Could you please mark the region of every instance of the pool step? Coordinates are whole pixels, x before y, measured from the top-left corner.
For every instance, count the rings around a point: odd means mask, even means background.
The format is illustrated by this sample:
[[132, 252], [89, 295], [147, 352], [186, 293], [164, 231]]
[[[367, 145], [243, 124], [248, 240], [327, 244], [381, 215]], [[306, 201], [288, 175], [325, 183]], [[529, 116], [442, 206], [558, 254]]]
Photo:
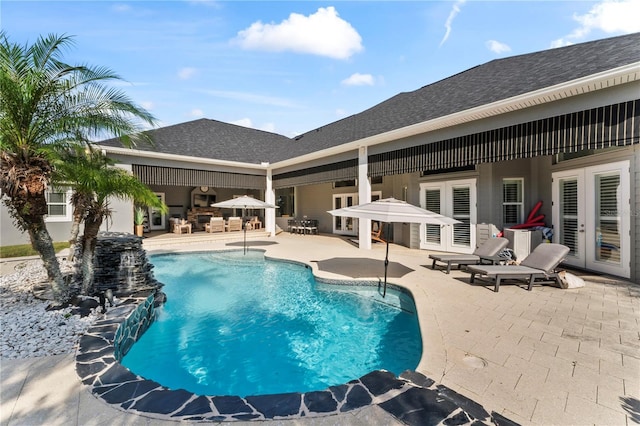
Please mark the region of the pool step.
[[[167, 233], [143, 239], [143, 247], [146, 249], [155, 248], [169, 244], [188, 244], [212, 242], [239, 241], [243, 241], [244, 237], [243, 232], [235, 232], [213, 233], [198, 232], [190, 234], [179, 234]], [[270, 238], [270, 233], [263, 230], [246, 231], [246, 241], [258, 239]]]

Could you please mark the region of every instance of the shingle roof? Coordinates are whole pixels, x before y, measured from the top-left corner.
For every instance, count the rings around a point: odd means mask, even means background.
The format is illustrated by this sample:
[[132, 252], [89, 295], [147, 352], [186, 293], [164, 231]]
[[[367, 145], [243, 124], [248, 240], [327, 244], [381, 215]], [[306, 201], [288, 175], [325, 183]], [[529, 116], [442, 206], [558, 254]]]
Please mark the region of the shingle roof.
[[[298, 155], [368, 137], [487, 104], [640, 61], [640, 33], [617, 37], [491, 61], [411, 92], [401, 93], [363, 112], [304, 134], [299, 138], [300, 148]], [[290, 149], [289, 154], [293, 156], [294, 152]]]
[[[290, 143], [291, 139], [281, 135], [240, 126], [209, 119], [200, 119], [156, 129], [147, 132], [152, 138], [154, 143], [153, 147], [142, 145], [137, 146], [136, 149], [179, 155], [256, 164], [269, 160], [274, 150], [278, 150], [279, 146]], [[99, 144], [110, 146], [122, 146], [118, 140], [112, 139]]]
[[628, 35], [610, 38], [496, 60], [483, 64], [411, 92], [401, 93], [365, 111], [307, 132], [293, 139], [283, 136], [211, 120], [203, 119], [158, 129], [151, 132], [159, 152], [253, 163], [264, 161], [273, 163], [368, 137], [534, 91], [640, 61], [640, 33]]

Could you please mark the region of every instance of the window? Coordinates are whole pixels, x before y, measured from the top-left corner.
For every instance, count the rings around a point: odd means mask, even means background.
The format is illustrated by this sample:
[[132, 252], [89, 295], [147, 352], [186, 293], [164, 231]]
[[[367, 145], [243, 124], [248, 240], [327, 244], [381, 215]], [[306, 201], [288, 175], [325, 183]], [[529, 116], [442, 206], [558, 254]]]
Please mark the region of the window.
[[333, 183], [333, 188], [352, 187], [357, 185], [357, 183], [355, 179], [351, 180], [337, 181]]
[[444, 169], [429, 170], [425, 170], [420, 173], [422, 177], [434, 175], [439, 175], [445, 173], [452, 173], [468, 171], [475, 171], [476, 167], [475, 163], [467, 166], [456, 167]]
[[523, 189], [523, 178], [512, 178], [510, 179], [503, 179], [503, 226], [518, 224], [524, 222]]
[[45, 220], [48, 222], [62, 222], [71, 220], [72, 208], [70, 201], [71, 197], [71, 190], [67, 188], [52, 188], [46, 192], [47, 206], [47, 216]]
[[276, 217], [288, 216], [292, 217], [295, 216], [294, 206], [295, 206], [295, 188], [283, 188], [275, 190], [276, 204], [279, 208], [276, 211]]

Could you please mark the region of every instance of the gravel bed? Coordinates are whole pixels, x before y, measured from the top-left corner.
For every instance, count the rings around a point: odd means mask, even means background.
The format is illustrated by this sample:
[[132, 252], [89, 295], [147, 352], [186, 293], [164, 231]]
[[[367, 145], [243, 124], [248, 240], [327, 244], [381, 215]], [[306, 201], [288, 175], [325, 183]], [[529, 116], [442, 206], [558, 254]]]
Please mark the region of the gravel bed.
[[[40, 300], [34, 296], [34, 289], [48, 284], [48, 280], [41, 261], [33, 260], [17, 265], [15, 273], [0, 277], [0, 357], [7, 359], [29, 358], [54, 355], [75, 352], [79, 338], [99, 315], [94, 309], [86, 318], [71, 314], [71, 307], [58, 310], [46, 311], [50, 301]], [[60, 265], [64, 272], [72, 267], [63, 261]]]

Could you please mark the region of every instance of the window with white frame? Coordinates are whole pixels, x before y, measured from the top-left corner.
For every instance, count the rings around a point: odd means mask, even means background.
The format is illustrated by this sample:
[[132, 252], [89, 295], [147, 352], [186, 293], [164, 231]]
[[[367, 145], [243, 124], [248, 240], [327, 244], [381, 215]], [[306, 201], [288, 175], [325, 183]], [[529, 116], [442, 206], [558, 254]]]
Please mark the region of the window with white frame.
[[72, 217], [71, 194], [71, 190], [68, 188], [51, 188], [46, 192], [47, 208], [47, 214], [46, 221], [51, 222], [61, 222], [70, 221]]
[[503, 205], [503, 224], [504, 226], [522, 223], [524, 219], [523, 190], [524, 178], [509, 178], [507, 179], [503, 179], [503, 195], [502, 199]]

